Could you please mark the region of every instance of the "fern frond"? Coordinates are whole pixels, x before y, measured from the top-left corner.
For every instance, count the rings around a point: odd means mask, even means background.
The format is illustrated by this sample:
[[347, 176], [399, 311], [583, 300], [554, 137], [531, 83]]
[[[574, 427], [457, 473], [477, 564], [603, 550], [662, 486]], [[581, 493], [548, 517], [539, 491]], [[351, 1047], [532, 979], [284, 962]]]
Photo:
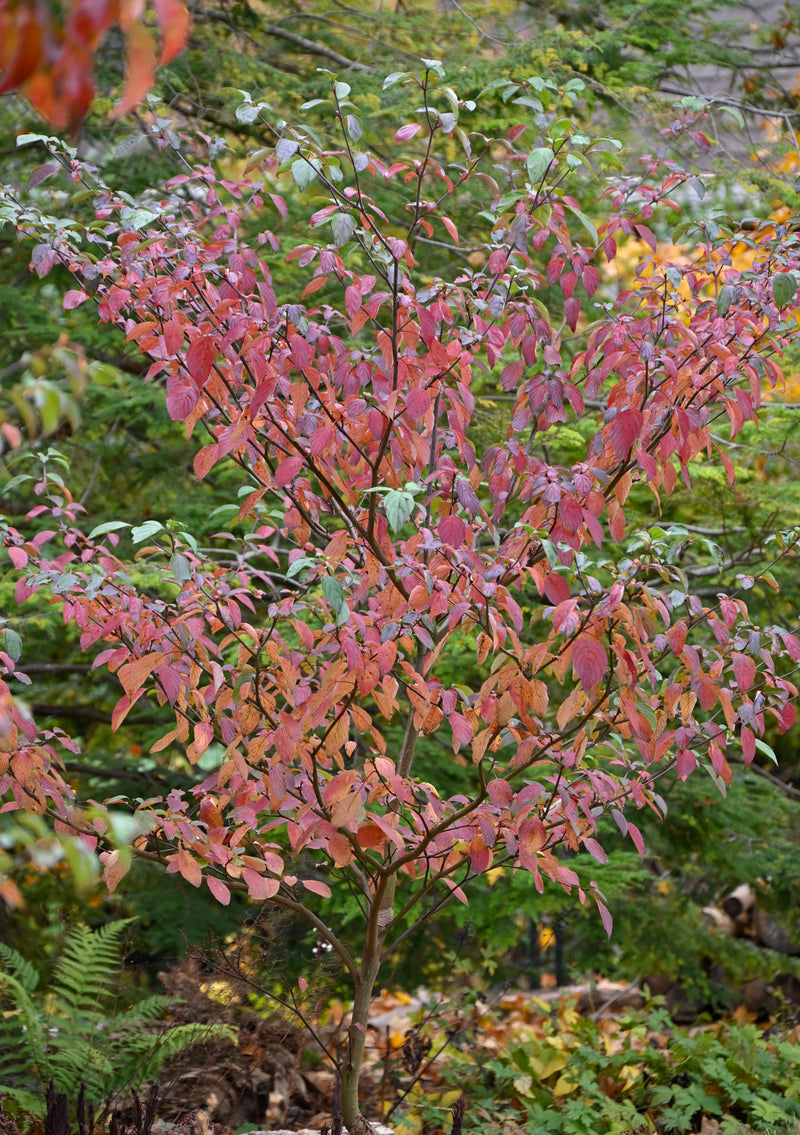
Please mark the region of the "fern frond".
[[226, 1040], [235, 1045], [238, 1039], [238, 1029], [225, 1024], [189, 1023], [170, 1027], [157, 1035], [143, 1033], [127, 1038], [123, 1058], [119, 1062], [119, 1069], [125, 1078], [119, 1089], [157, 1078], [162, 1068], [166, 1063], [190, 1048], [211, 1041]]
[[4, 971], [16, 978], [29, 994], [34, 992], [39, 982], [39, 973], [33, 965], [18, 952], [4, 943], [0, 943], [0, 962]]
[[35, 1094], [25, 1090], [12, 1087], [5, 1084], [0, 1084], [0, 1102], [9, 1099], [14, 1101], [23, 1112], [42, 1120], [44, 1119], [46, 1108], [45, 1100], [41, 1093]]
[[68, 1007], [68, 1013], [74, 1016], [97, 1015], [100, 1006], [119, 970], [121, 959], [121, 935], [131, 920], [118, 920], [109, 923], [94, 932], [85, 927], [77, 927], [69, 935], [64, 944], [62, 953], [54, 973], [52, 987], [57, 999]]
[[30, 990], [24, 981], [8, 972], [0, 972], [0, 1051], [0, 1080], [3, 1084], [31, 1080], [30, 1070], [44, 1060], [47, 1037], [42, 1014], [32, 999]]
[[137, 1002], [127, 1009], [114, 1015], [114, 1029], [124, 1029], [130, 1027], [140, 1027], [143, 1021], [159, 1020], [175, 1003], [174, 999], [162, 994], [155, 994]]

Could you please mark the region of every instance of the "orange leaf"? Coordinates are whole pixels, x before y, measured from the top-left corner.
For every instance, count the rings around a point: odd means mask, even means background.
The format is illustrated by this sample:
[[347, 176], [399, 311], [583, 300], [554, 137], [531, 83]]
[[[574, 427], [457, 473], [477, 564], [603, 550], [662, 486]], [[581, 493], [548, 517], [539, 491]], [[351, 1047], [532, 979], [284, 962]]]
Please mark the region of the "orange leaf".
[[117, 118], [131, 110], [140, 103], [153, 83], [155, 69], [157, 61], [153, 36], [147, 27], [138, 21], [131, 23], [127, 31], [126, 70], [126, 80], [121, 99], [112, 112], [111, 117]]
[[177, 0], [153, 0], [153, 4], [157, 17], [161, 33], [162, 45], [160, 60], [161, 64], [168, 63], [177, 56], [186, 45], [191, 21], [186, 7]]
[[152, 652], [144, 656], [121, 666], [117, 675], [122, 686], [127, 695], [133, 695], [150, 675], [166, 658], [166, 654], [162, 652]]

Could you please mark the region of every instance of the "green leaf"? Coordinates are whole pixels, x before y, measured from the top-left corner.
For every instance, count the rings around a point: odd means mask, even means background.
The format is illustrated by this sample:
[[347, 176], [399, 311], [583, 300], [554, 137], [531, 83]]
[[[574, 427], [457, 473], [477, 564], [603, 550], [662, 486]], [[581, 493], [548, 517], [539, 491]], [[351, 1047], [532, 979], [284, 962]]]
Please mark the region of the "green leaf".
[[134, 544], [140, 543], [147, 538], [160, 532], [164, 531], [164, 526], [159, 522], [155, 520], [150, 520], [139, 526], [132, 527], [131, 532], [131, 537]]
[[719, 315], [724, 316], [728, 312], [734, 301], [736, 289], [731, 285], [724, 285], [720, 288], [717, 300], [717, 309]]
[[351, 91], [349, 84], [340, 81], [334, 82], [334, 94], [337, 100], [342, 100], [348, 97]]
[[99, 525], [92, 529], [88, 537], [90, 540], [107, 533], [131, 527], [129, 523], [121, 521], [110, 521]]
[[259, 108], [252, 104], [245, 103], [236, 108], [235, 116], [238, 121], [246, 124], [251, 123], [257, 119], [259, 114]]
[[554, 150], [549, 147], [539, 147], [531, 151], [526, 160], [526, 167], [529, 179], [532, 185], [534, 185], [542, 180], [555, 158]]
[[340, 248], [347, 244], [352, 237], [356, 227], [356, 219], [352, 214], [340, 212], [333, 216], [331, 223], [332, 232], [335, 245]]
[[299, 158], [292, 163], [291, 169], [293, 177], [297, 185], [301, 192], [305, 190], [316, 177], [320, 167], [319, 162], [314, 159]]
[[566, 206], [582, 224], [592, 239], [595, 246], [599, 243], [597, 230], [589, 217], [579, 209], [573, 206]]
[[9, 627], [3, 629], [4, 643], [4, 652], [15, 662], [20, 658], [22, 650], [22, 640], [19, 634]]
[[344, 604], [344, 592], [341, 582], [335, 577], [331, 576], [327, 576], [322, 579], [321, 585], [323, 593], [326, 599], [338, 614]]
[[299, 557], [290, 564], [286, 574], [286, 578], [290, 579], [301, 574], [301, 572], [314, 566], [315, 560], [308, 557]]
[[187, 558], [179, 553], [174, 553], [170, 559], [170, 567], [177, 583], [183, 583], [189, 581], [192, 577], [192, 571], [191, 566]]
[[762, 739], [756, 736], [755, 741], [755, 745], [757, 749], [770, 759], [771, 762], [776, 765], [778, 764], [778, 760], [773, 748]]
[[737, 108], [730, 106], [720, 106], [721, 111], [731, 116], [737, 124], [741, 130], [744, 130], [744, 120], [742, 114]]
[[400, 490], [390, 490], [385, 497], [385, 510], [391, 531], [396, 534], [408, 520], [412, 513], [414, 505], [414, 498], [410, 493]]
[[407, 71], [395, 72], [388, 75], [383, 82], [382, 89], [386, 90], [398, 83], [411, 77], [412, 73]]
[[773, 278], [773, 295], [775, 303], [778, 307], [782, 307], [786, 306], [794, 301], [797, 290], [797, 280], [794, 272], [788, 272], [784, 273], [777, 273]]

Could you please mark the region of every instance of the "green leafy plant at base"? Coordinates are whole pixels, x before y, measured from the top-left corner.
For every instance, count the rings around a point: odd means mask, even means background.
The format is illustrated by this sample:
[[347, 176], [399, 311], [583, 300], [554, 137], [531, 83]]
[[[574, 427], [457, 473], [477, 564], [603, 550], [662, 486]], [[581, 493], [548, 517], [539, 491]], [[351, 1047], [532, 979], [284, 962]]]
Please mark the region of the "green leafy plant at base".
[[541, 1004], [542, 1015], [518, 1032], [519, 1039], [499, 1044], [493, 1057], [479, 1038], [450, 1054], [442, 1069], [445, 1086], [460, 1085], [467, 1100], [472, 1130], [482, 1135], [515, 1129], [563, 1135], [620, 1135], [643, 1125], [665, 1134], [698, 1131], [704, 1119], [717, 1121], [720, 1135], [797, 1132], [800, 1118], [800, 1094], [797, 1083], [800, 1043], [765, 1033], [754, 1024], [727, 1022], [698, 1029], [680, 1030], [656, 1002], [644, 1012], [617, 1019], [594, 1019], [578, 1014], [573, 1003], [565, 1002], [556, 1008]]
[[67, 936], [49, 988], [39, 991], [39, 975], [33, 964], [18, 952], [0, 943], [0, 1097], [40, 1119], [45, 1115], [45, 1088], [52, 1079], [55, 1089], [74, 1101], [81, 1083], [85, 1084], [87, 1100], [97, 1105], [136, 1089], [156, 1076], [167, 1061], [192, 1046], [213, 1039], [236, 1040], [236, 1031], [227, 1025], [187, 1024], [164, 1028], [155, 1033], [149, 1026], [163, 1016], [172, 999], [156, 994], [122, 1010], [113, 1005], [119, 986], [122, 935], [129, 921], [119, 919], [95, 931], [76, 926]]

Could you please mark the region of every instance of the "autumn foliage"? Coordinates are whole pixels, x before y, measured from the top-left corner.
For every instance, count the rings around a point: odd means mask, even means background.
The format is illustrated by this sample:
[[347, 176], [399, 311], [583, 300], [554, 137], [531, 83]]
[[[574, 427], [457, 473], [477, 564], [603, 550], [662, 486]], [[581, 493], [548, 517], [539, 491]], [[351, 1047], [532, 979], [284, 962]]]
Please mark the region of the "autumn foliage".
[[189, 24], [188, 12], [180, 0], [151, 0], [160, 33], [160, 52], [151, 29], [143, 20], [144, 0], [65, 0], [57, 5], [44, 0], [0, 0], [0, 94], [19, 91], [50, 124], [57, 128], [75, 128], [85, 116], [94, 95], [94, 56], [110, 29], [118, 25], [125, 39], [126, 82], [116, 113], [121, 114], [138, 105], [152, 84], [156, 64], [170, 62], [185, 46]]
[[[345, 83], [331, 83], [330, 106], [341, 135], [329, 149], [303, 127], [274, 129], [268, 107], [245, 104], [273, 139], [242, 180], [200, 163], [167, 184], [155, 210], [137, 210], [68, 154], [60, 159], [73, 178], [94, 187], [96, 220], [89, 245], [78, 243], [14, 200], [5, 209], [34, 241], [33, 262], [40, 274], [59, 262], [75, 276], [64, 307], [90, 302], [152, 361], [146, 379], [164, 387], [170, 416], [204, 438], [194, 460], [200, 479], [230, 461], [243, 472], [238, 517], [246, 531], [217, 552], [201, 549], [177, 521], [105, 524], [85, 535], [81, 511], [50, 464], [35, 483], [29, 524], [4, 530], [20, 603], [47, 587], [89, 654], [120, 680], [115, 727], [143, 697], [162, 707], [170, 722], [152, 750], [193, 767], [214, 742], [225, 755], [191, 790], [130, 803], [142, 824], [133, 846], [103, 852], [107, 883], [114, 888], [137, 853], [228, 902], [232, 887], [303, 912], [332, 945], [355, 984], [354, 1024], [343, 1066], [345, 1120], [353, 1121], [368, 994], [408, 912], [429, 895], [465, 901], [471, 879], [503, 863], [529, 872], [535, 886], [578, 887], [566, 850], [605, 860], [599, 823], [607, 815], [643, 849], [630, 809], [663, 809], [658, 780], [670, 769], [685, 777], [702, 764], [724, 790], [734, 750], [750, 762], [765, 731], [792, 725], [796, 688], [785, 674], [800, 660], [800, 640], [782, 628], [753, 626], [745, 602], [752, 577], [711, 598], [694, 596], [679, 563], [655, 535], [635, 554], [626, 550], [630, 499], [649, 495], [654, 513], [697, 462], [718, 462], [733, 479], [725, 443], [758, 414], [763, 390], [781, 381], [775, 355], [792, 335], [798, 248], [786, 231], [747, 229], [753, 263], [740, 270], [710, 236], [681, 264], [653, 262], [620, 294], [608, 269], [629, 241], [651, 248], [685, 194], [689, 175], [663, 157], [646, 159], [630, 178], [617, 173], [616, 144], [582, 134], [561, 94], [540, 80], [509, 92], [519, 122], [500, 140], [465, 133], [465, 105], [432, 62], [423, 73], [390, 76], [413, 89], [422, 111], [398, 129], [387, 157], [357, 151], [358, 121]], [[18, 705], [5, 718], [0, 765], [5, 807], [45, 811], [93, 845], [109, 831], [101, 810], [76, 799], [64, 776], [56, 737], [41, 737]], [[278, 304], [272, 282], [282, 220], [311, 187], [318, 196], [307, 242], [288, 253], [301, 282], [295, 303]], [[363, 908], [363, 934], [348, 944], [325, 919], [325, 896], [347, 875]], [[448, 204], [468, 192], [481, 202], [466, 261]], [[488, 444], [476, 443], [476, 395], [509, 408]], [[468, 788], [449, 795], [435, 781], [444, 747]], [[18, 651], [5, 651], [5, 698], [25, 668]], [[467, 643], [475, 670], [454, 681], [454, 656]], [[448, 274], [431, 277], [426, 256], [444, 244]], [[147, 588], [137, 587], [129, 539], [151, 574]], [[558, 456], [565, 429], [583, 451], [565, 463]], [[431, 736], [441, 743], [421, 776], [418, 763]], [[667, 136], [697, 133], [698, 123], [676, 119]], [[396, 205], [390, 219], [375, 198], [389, 187]]]

